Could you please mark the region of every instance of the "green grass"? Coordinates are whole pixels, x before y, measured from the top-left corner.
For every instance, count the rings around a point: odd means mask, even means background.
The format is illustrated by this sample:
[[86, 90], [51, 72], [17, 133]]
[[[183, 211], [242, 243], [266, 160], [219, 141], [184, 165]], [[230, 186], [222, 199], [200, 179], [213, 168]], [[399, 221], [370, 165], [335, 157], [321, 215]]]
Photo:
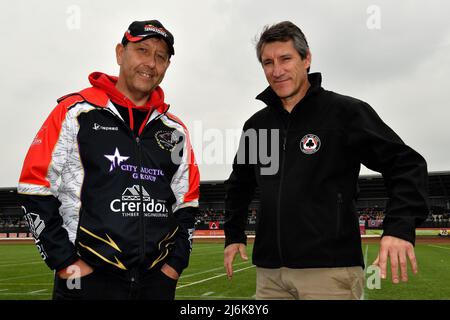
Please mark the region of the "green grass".
[[[369, 300], [395, 300], [418, 299], [431, 300], [450, 299], [450, 244], [417, 244], [415, 248], [415, 252], [418, 263], [419, 272], [416, 276], [412, 274], [408, 264], [408, 282], [394, 285], [391, 281], [383, 280], [381, 284], [381, 289], [365, 290], [365, 298]], [[378, 245], [369, 245], [367, 263], [371, 264], [376, 257], [378, 252]], [[388, 279], [390, 279], [390, 271], [388, 267]], [[362, 245], [364, 250], [366, 245]]]
[[[437, 228], [433, 228], [435, 229], [416, 229], [416, 235], [419, 236], [438, 236], [441, 229]], [[379, 229], [366, 229], [366, 235], [379, 235], [381, 236], [383, 232], [383, 230]], [[449, 228], [442, 228], [445, 229], [450, 230]]]
[[[189, 266], [184, 272], [178, 283], [176, 298], [189, 300], [236, 299], [243, 300], [254, 299], [255, 289], [255, 269], [250, 262], [245, 262], [237, 258], [234, 267], [235, 274], [232, 280], [227, 280], [223, 266], [223, 243], [205, 243], [195, 242]], [[409, 282], [396, 285], [387, 280], [382, 280], [380, 289], [365, 290], [365, 299], [374, 300], [435, 299], [450, 299], [450, 244], [417, 244], [416, 253], [419, 263], [419, 275], [409, 275]], [[0, 244], [0, 300], [10, 299], [15, 300], [29, 299], [34, 300], [51, 298], [53, 274], [42, 261], [34, 245], [26, 244]], [[378, 244], [363, 244], [363, 252], [367, 255], [366, 260], [369, 265], [377, 256]], [[248, 248], [249, 256], [251, 253], [251, 244]]]
[[53, 273], [42, 260], [36, 247], [31, 244], [0, 244], [0, 299], [16, 300], [29, 299], [35, 300], [40, 299], [50, 299], [52, 290]]

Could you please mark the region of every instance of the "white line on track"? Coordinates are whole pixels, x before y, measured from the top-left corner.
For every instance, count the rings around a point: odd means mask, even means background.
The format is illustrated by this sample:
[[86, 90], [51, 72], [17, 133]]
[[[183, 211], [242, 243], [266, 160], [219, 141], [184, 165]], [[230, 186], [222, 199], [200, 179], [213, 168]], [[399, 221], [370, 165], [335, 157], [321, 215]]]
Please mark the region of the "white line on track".
[[26, 294], [32, 295], [44, 292], [45, 291], [47, 291], [47, 289], [40, 289], [42, 290], [38, 290], [25, 293]]
[[[17, 295], [21, 296], [26, 295], [31, 295], [23, 292], [0, 292], [0, 296], [3, 295]], [[37, 294], [32, 294], [32, 296], [41, 296], [50, 295], [47, 293], [35, 293]]]
[[223, 252], [211, 251], [212, 252], [208, 252], [196, 253], [197, 254], [192, 253], [191, 256], [192, 257], [198, 257], [211, 256], [215, 256], [222, 255], [223, 257]]
[[449, 250], [450, 250], [450, 247], [445, 247], [434, 245], [429, 245], [427, 246], [438, 248]]
[[[364, 259], [364, 264], [367, 269], [368, 252], [368, 246], [367, 244], [365, 248]], [[368, 296], [368, 294], [366, 292], [366, 286], [364, 285], [364, 289], [361, 298], [361, 300], [367, 300]], [[366, 274], [364, 271], [364, 283], [365, 285], [366, 279]]]
[[[226, 276], [226, 273], [221, 273], [221, 274], [208, 278], [194, 282], [178, 286], [176, 289], [178, 289], [190, 286], [208, 281], [214, 279], [221, 277]], [[251, 266], [240, 269], [234, 271], [234, 273], [237, 273], [245, 270], [250, 268], [254, 268], [256, 266], [252, 265]]]
[[40, 259], [28, 259], [24, 260], [18, 259], [10, 259], [8, 260], [1, 260], [1, 265], [6, 264], [18, 263], [16, 264], [23, 263], [35, 262], [39, 261], [44, 262]]
[[365, 249], [364, 258], [364, 262], [365, 266], [367, 266], [368, 252], [368, 245], [366, 245]]
[[38, 273], [40, 274], [35, 274], [24, 276], [14, 277], [10, 278], [0, 279], [0, 282], [4, 282], [6, 281], [20, 279], [31, 278], [36, 277], [49, 275], [51, 273]]
[[44, 283], [13, 283], [15, 282], [9, 283], [3, 283], [2, 281], [1, 285], [4, 286], [53, 286], [53, 284], [52, 282]]
[[[183, 279], [195, 276], [201, 274], [207, 273], [218, 270], [223, 270], [224, 268], [224, 266], [220, 266], [222, 267], [219, 267], [203, 271], [195, 273], [185, 275], [181, 275], [180, 279]], [[251, 262], [247, 261], [245, 262], [243, 262], [239, 263], [233, 265], [235, 266], [241, 265], [243, 264], [247, 264]]]
[[22, 263], [8, 264], [4, 264], [0, 265], [0, 267], [5, 267], [18, 266], [27, 265], [36, 264], [40, 264], [44, 263], [41, 261], [37, 261], [39, 262], [34, 262]]
[[[192, 253], [196, 251], [198, 251], [210, 249], [217, 249], [217, 245], [205, 246], [201, 245], [203, 246], [195, 246], [195, 239], [194, 241], [194, 246], [192, 252]], [[220, 247], [223, 249], [223, 246]]]

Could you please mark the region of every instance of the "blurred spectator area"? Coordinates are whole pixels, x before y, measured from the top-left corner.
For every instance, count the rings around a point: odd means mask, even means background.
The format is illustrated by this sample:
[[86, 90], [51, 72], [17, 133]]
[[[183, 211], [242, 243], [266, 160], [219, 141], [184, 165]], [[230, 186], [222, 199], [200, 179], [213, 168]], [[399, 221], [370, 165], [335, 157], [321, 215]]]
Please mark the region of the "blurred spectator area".
[[[354, 207], [360, 220], [365, 222], [366, 228], [382, 228], [382, 224], [388, 199], [383, 179], [379, 174], [369, 176], [360, 176], [357, 187], [358, 197]], [[195, 218], [196, 229], [223, 229], [223, 224], [225, 220], [225, 187], [223, 181], [203, 181], [200, 186], [200, 212]], [[427, 220], [419, 227], [426, 228], [450, 228], [450, 171], [429, 173], [429, 179], [428, 183], [429, 191], [430, 211]], [[29, 230], [22, 216], [22, 210], [19, 205], [16, 188], [0, 188], [0, 232], [25, 232]], [[257, 189], [248, 210], [248, 219], [247, 230], [254, 231], [257, 221], [260, 193]]]

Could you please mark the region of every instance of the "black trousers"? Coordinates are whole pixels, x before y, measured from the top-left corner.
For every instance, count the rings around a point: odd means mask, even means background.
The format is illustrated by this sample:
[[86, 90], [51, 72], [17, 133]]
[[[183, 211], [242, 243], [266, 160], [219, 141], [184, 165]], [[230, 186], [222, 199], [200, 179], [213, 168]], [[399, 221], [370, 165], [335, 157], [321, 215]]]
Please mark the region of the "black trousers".
[[168, 277], [158, 269], [149, 273], [125, 273], [121, 275], [114, 273], [101, 270], [95, 270], [90, 274], [81, 278], [68, 280], [62, 279], [55, 275], [53, 298], [55, 300], [173, 300], [175, 297], [175, 293], [177, 281]]

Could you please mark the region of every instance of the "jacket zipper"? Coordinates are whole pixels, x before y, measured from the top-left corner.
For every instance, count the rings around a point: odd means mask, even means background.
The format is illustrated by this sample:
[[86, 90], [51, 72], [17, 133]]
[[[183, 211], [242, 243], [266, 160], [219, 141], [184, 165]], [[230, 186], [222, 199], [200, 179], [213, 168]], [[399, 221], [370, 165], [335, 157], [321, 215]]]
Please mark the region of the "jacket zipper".
[[[142, 265], [145, 261], [145, 217], [143, 195], [143, 188], [142, 181], [140, 175], [142, 169], [142, 165], [141, 144], [140, 137], [135, 135], [133, 130], [118, 116], [113, 112], [111, 110], [107, 109], [110, 113], [114, 115], [120, 122], [124, 124], [124, 125], [130, 133], [132, 138], [136, 143], [138, 151], [138, 171], [139, 179], [138, 177], [139, 185], [139, 189], [141, 209], [139, 213], [139, 224], [140, 248], [140, 262]], [[157, 120], [162, 117], [166, 113], [164, 112], [150, 121], [145, 125], [143, 130], [141, 134], [144, 132], [149, 123]]]
[[[148, 125], [152, 122], [159, 119], [164, 113], [154, 118], [146, 124], [145, 124], [143, 129], [141, 133], [137, 137], [132, 130], [133, 137], [136, 142], [138, 150], [138, 173], [139, 189], [140, 197], [141, 209], [139, 213], [139, 230], [141, 243], [140, 247], [141, 251], [140, 254], [141, 258], [139, 263], [144, 266], [145, 262], [146, 243], [145, 238], [145, 217], [144, 202], [143, 197], [144, 197], [142, 180], [140, 176], [142, 169], [142, 156], [141, 141], [140, 137], [144, 132]], [[153, 113], [154, 109], [152, 112]], [[150, 116], [151, 118], [151, 113]]]
[[133, 132], [133, 136], [136, 142], [138, 150], [138, 175], [140, 199], [141, 208], [139, 214], [139, 231], [141, 244], [140, 247], [141, 251], [140, 254], [141, 258], [140, 261], [142, 265], [145, 261], [145, 215], [143, 195], [143, 188], [142, 181], [140, 176], [142, 169], [142, 160], [141, 151], [140, 136], [135, 136]]
[[144, 228], [143, 205], [143, 194], [142, 187], [143, 189], [141, 178], [140, 180], [140, 175], [142, 167], [140, 140], [139, 136], [136, 136], [133, 130], [116, 114], [110, 109], [105, 109], [110, 113], [119, 120], [119, 122], [123, 124], [126, 129], [128, 130], [131, 137], [135, 142], [137, 147], [138, 165], [138, 171], [139, 191], [141, 208], [139, 211], [139, 233], [140, 243], [139, 248], [140, 262], [143, 263], [145, 259], [145, 247], [144, 232], [145, 232]]
[[[141, 255], [140, 264], [145, 267], [144, 265], [145, 263], [146, 241], [145, 240], [145, 215], [143, 195], [143, 187], [142, 180], [140, 176], [142, 168], [142, 153], [140, 136], [143, 135], [148, 125], [152, 122], [156, 121], [166, 113], [164, 112], [153, 119], [146, 124], [145, 124], [143, 129], [140, 135], [136, 136], [132, 133], [137, 145], [138, 149], [138, 162], [139, 186], [141, 209], [139, 213], [140, 227], [139, 225], [141, 244], [140, 246], [141, 250]], [[154, 111], [153, 109], [149, 117], [149, 119]]]
[[286, 154], [287, 142], [287, 136], [291, 121], [289, 117], [288, 123], [284, 130], [283, 135], [282, 155], [280, 173], [280, 181], [278, 198], [277, 209], [277, 243], [280, 260], [282, 266], [284, 266], [282, 251], [281, 240], [281, 203], [282, 189], [284, 177], [284, 171]]
[[[141, 141], [140, 137], [135, 135], [133, 130], [116, 114], [112, 110], [106, 109], [106, 110], [119, 120], [119, 122], [123, 124], [129, 132], [131, 137], [135, 142], [137, 147], [138, 165], [138, 169], [139, 193], [141, 206], [141, 210], [139, 212], [139, 235], [140, 241], [139, 248], [140, 262], [143, 264], [145, 261], [145, 229], [144, 222], [145, 222], [144, 218], [145, 213], [144, 212], [144, 194], [143, 190], [142, 181], [140, 177], [141, 176], [142, 164], [141, 145]], [[164, 113], [149, 121], [152, 122], [160, 118]], [[141, 131], [144, 132], [145, 128]]]

